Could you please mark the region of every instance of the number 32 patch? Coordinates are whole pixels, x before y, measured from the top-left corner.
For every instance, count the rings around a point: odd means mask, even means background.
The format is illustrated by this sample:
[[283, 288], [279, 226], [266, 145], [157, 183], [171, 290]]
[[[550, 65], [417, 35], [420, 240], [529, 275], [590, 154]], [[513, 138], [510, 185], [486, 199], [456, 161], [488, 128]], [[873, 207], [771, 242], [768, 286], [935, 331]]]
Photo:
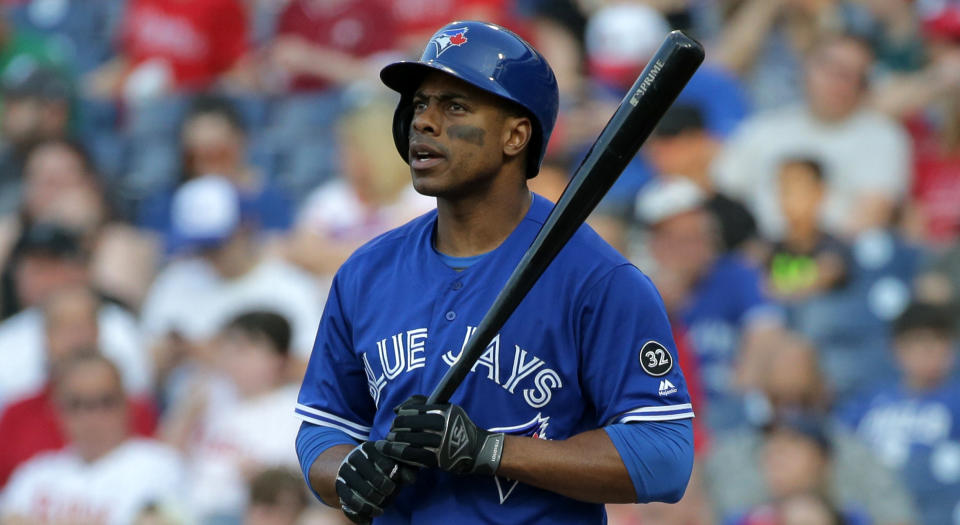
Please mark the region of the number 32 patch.
[[639, 361], [641, 366], [646, 373], [652, 376], [657, 377], [665, 375], [671, 371], [673, 366], [673, 360], [671, 355], [665, 347], [656, 341], [648, 341], [642, 348], [639, 353]]

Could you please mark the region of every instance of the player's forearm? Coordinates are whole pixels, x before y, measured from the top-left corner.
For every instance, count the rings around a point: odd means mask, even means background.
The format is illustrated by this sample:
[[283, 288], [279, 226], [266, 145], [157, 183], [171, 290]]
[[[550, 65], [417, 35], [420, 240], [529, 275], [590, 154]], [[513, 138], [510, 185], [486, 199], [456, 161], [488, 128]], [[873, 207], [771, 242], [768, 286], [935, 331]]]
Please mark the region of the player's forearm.
[[636, 501], [636, 494], [628, 472], [618, 452], [606, 432], [602, 428], [578, 434], [566, 440], [556, 441], [514, 436], [506, 436], [503, 453], [497, 475], [505, 477], [583, 501], [605, 503], [631, 503]]
[[335, 484], [338, 471], [343, 459], [356, 447], [349, 445], [337, 445], [328, 449], [319, 455], [310, 468], [309, 475], [310, 485], [325, 503], [333, 507], [339, 507], [339, 498], [335, 489]]

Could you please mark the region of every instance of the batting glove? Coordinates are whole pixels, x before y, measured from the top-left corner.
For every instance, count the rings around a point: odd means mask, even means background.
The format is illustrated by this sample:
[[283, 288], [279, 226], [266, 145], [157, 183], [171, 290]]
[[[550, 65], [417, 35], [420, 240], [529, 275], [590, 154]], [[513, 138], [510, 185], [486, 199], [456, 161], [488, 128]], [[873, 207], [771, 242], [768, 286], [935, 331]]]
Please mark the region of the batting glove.
[[451, 404], [426, 404], [425, 396], [413, 396], [395, 409], [397, 415], [385, 440], [376, 442], [376, 448], [385, 455], [402, 462], [428, 468], [438, 468], [452, 473], [494, 475], [499, 467], [503, 448], [504, 434], [489, 432], [476, 426], [461, 407]]
[[412, 483], [416, 475], [415, 469], [385, 456], [376, 450], [373, 442], [369, 441], [356, 447], [344, 458], [339, 468], [335, 486], [343, 513], [353, 522], [359, 524], [370, 524], [373, 517], [379, 516], [401, 486]]

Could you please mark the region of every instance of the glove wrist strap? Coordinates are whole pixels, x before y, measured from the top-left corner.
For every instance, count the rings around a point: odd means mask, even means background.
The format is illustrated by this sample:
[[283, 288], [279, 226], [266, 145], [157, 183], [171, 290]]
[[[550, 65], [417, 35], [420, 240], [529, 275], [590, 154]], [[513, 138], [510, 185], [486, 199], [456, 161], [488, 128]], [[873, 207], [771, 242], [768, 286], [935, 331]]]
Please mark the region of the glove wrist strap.
[[498, 469], [501, 461], [505, 436], [505, 433], [494, 433], [486, 436], [482, 445], [476, 457], [474, 465], [471, 473], [482, 475], [494, 475]]

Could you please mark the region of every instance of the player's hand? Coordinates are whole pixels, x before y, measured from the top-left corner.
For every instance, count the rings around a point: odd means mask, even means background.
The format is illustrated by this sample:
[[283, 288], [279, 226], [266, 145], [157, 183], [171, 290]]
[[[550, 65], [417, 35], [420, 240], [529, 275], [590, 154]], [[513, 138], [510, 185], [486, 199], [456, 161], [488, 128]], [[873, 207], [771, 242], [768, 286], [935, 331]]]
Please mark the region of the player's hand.
[[406, 463], [423, 467], [436, 468], [459, 474], [467, 473], [489, 475], [495, 474], [499, 466], [503, 448], [504, 434], [489, 432], [476, 426], [461, 407], [451, 404], [427, 405], [425, 396], [413, 396], [395, 409], [397, 415], [385, 440], [381, 440], [376, 443], [377, 450], [390, 457]]
[[335, 485], [343, 513], [352, 521], [359, 524], [370, 524], [373, 517], [381, 515], [401, 486], [412, 483], [416, 475], [416, 470], [385, 456], [376, 450], [373, 442], [369, 441], [354, 448], [344, 459], [340, 465]]

